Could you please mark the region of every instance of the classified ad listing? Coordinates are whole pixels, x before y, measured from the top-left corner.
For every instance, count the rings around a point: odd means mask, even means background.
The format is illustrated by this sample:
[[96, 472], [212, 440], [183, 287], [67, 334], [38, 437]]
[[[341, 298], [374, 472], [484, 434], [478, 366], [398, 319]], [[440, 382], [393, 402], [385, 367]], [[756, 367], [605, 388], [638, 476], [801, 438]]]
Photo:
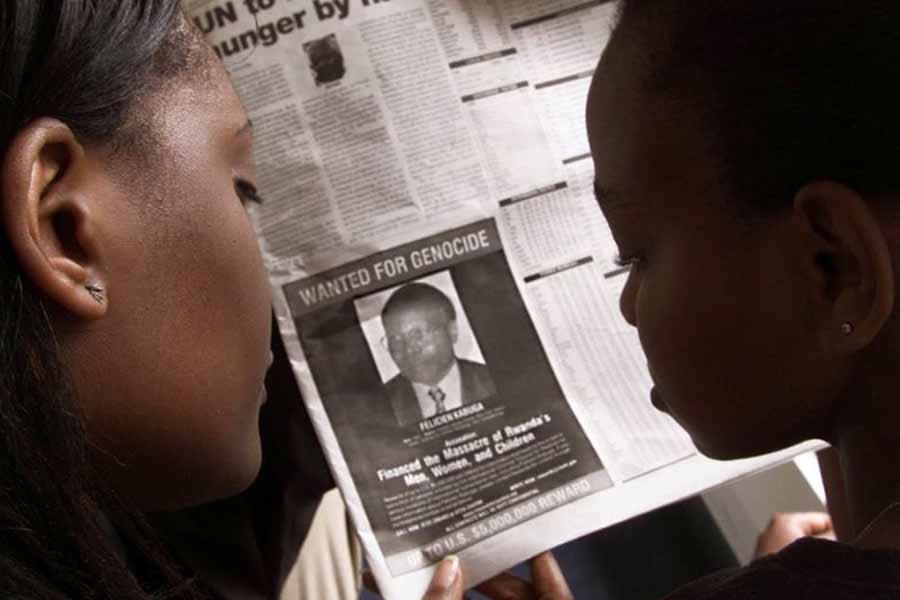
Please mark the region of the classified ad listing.
[[367, 518], [391, 574], [395, 577], [421, 568], [451, 553], [458, 553], [484, 539], [548, 511], [611, 486], [612, 481], [567, 404], [514, 281], [494, 221], [484, 220], [375, 254], [364, 259], [283, 286], [314, 383], [343, 456]]

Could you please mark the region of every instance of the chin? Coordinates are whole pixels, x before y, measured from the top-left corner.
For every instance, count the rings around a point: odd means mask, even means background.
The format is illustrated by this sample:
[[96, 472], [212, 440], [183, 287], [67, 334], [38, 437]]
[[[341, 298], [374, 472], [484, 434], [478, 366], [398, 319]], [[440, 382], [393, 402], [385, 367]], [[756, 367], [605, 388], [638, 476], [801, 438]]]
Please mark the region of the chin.
[[256, 435], [248, 450], [242, 456], [238, 457], [230, 464], [229, 478], [223, 481], [223, 488], [218, 498], [212, 498], [212, 500], [234, 496], [246, 490], [255, 481], [259, 474], [262, 462], [261, 438]]
[[190, 477], [190, 485], [184, 487], [186, 494], [179, 499], [172, 498], [175, 502], [168, 509], [188, 508], [236, 496], [248, 489], [258, 476], [261, 467], [262, 455], [260, 437], [256, 435], [254, 440], [244, 446], [240, 454], [234, 452], [222, 453], [214, 463], [198, 470], [194, 477]]
[[773, 444], [769, 445], [751, 444], [747, 442], [752, 440], [742, 439], [746, 437], [736, 434], [729, 439], [725, 440], [714, 440], [702, 439], [692, 435], [692, 439], [699, 452], [705, 456], [712, 459], [722, 461], [745, 459], [763, 455], [783, 449], [790, 445]]
[[711, 459], [721, 461], [736, 460], [749, 457], [748, 455], [738, 450], [731, 448], [725, 448], [717, 446], [712, 446], [695, 442], [695, 445], [700, 453]]

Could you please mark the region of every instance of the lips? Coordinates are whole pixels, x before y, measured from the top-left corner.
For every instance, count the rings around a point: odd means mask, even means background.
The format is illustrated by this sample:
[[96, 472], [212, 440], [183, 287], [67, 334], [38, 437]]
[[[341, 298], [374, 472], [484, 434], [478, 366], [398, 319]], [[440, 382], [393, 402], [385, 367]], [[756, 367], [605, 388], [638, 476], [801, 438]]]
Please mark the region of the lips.
[[667, 407], [660, 394], [654, 386], [650, 392], [650, 397], [652, 405], [659, 411], [667, 413], [668, 411]]

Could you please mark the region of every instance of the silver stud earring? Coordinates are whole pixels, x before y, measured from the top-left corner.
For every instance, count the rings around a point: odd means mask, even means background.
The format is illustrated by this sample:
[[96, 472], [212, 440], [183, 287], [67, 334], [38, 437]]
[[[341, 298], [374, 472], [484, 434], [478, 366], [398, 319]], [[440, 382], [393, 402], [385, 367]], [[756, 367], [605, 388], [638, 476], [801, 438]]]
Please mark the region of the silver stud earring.
[[85, 285], [86, 289], [93, 299], [100, 304], [103, 304], [105, 300], [104, 292], [104, 288], [100, 284], [92, 282]]
[[840, 329], [843, 334], [848, 335], [854, 332], [854, 327], [852, 323], [848, 322], [845, 322], [841, 324]]

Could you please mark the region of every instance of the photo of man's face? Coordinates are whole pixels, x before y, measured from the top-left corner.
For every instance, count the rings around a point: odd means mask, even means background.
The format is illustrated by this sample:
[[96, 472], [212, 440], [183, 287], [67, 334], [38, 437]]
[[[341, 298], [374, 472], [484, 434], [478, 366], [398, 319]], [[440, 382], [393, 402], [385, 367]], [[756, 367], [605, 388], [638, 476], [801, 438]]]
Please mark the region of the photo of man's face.
[[357, 299], [356, 310], [384, 390], [386, 404], [398, 426], [406, 426], [496, 395], [496, 390], [475, 336], [449, 272], [444, 271]]
[[433, 385], [440, 381], [451, 368], [456, 360], [453, 349], [457, 338], [457, 324], [445, 308], [438, 303], [424, 300], [417, 304], [406, 304], [398, 306], [383, 316], [383, 322], [387, 347], [392, 358], [403, 376], [412, 382]]
[[339, 80], [344, 76], [346, 72], [343, 55], [334, 34], [330, 34], [325, 37], [309, 41], [303, 44], [303, 48], [309, 59], [310, 67], [314, 74], [314, 79], [317, 86]]

